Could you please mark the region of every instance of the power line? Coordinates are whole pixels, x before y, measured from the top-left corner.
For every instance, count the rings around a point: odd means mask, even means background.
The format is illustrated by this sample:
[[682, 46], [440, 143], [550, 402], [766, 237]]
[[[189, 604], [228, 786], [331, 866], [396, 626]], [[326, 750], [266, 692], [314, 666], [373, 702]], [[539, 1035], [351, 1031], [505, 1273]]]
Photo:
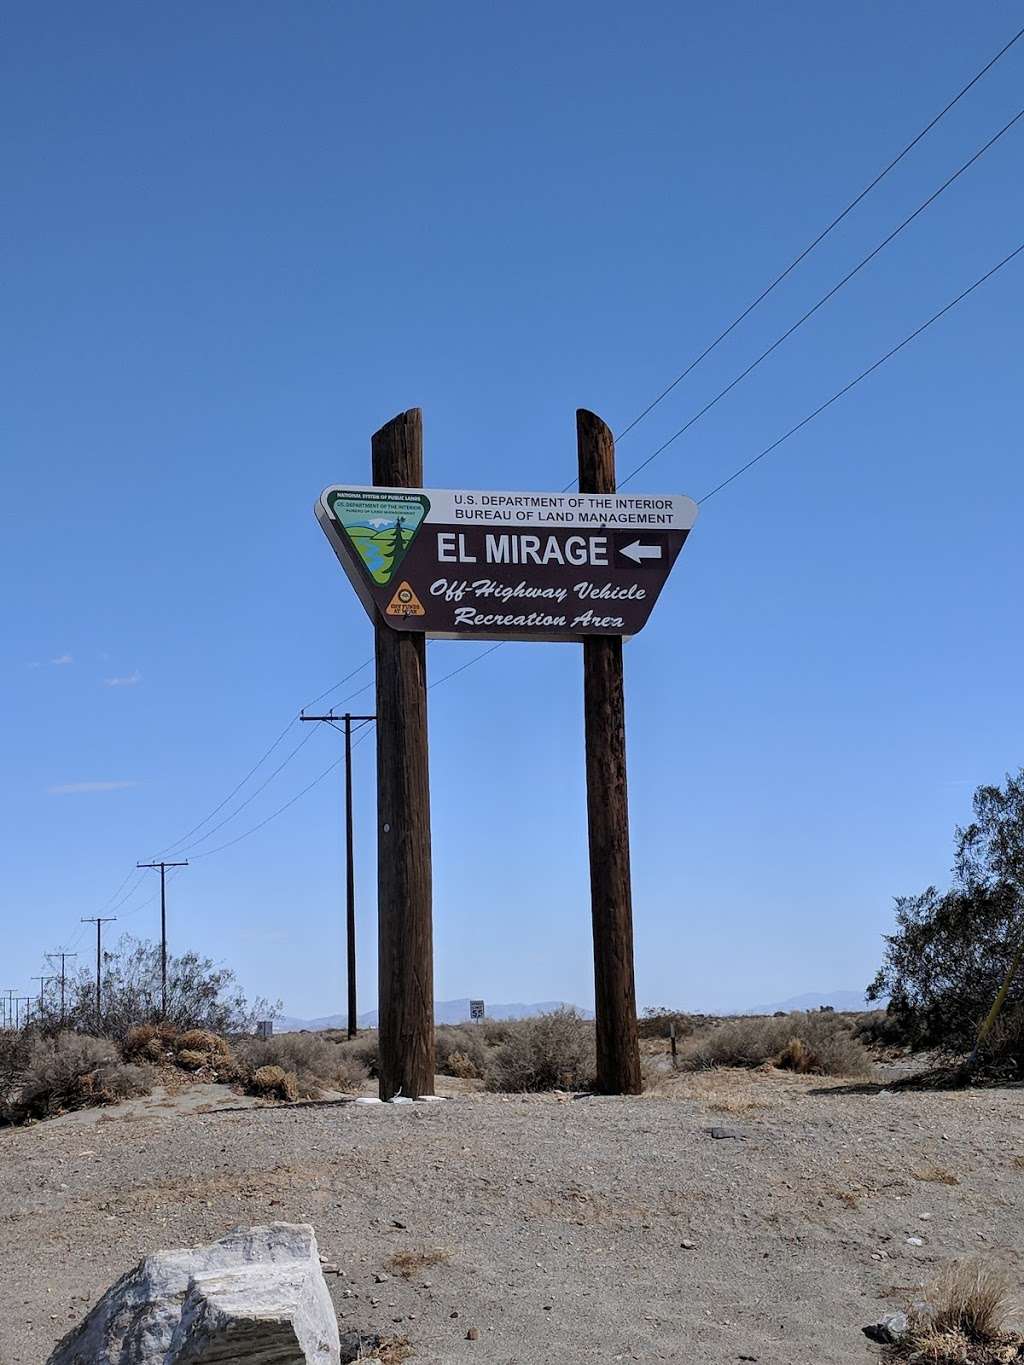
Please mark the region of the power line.
[[[635, 427], [819, 245], [847, 215], [875, 188], [1024, 34], [1022, 27], [943, 108], [826, 227], [711, 344], [672, 381], [640, 414], [618, 433], [618, 440]], [[622, 488], [743, 379], [848, 282], [998, 140], [1024, 115], [1023, 108], [851, 271], [710, 402], [620, 482]], [[948, 312], [1024, 249], [1024, 244], [807, 417], [700, 499], [705, 502], [789, 438]], [[295, 723], [294, 717], [226, 797], [184, 835], [160, 851], [161, 855], [180, 847], [231, 801], [279, 745]], [[338, 766], [336, 762], [268, 817], [249, 830], [222, 845], [194, 856], [207, 857], [247, 838], [289, 808]], [[201, 843], [236, 816], [269, 784], [305, 743], [305, 738], [245, 802], [194, 844]], [[466, 670], [502, 646], [501, 641], [429, 685], [433, 687]], [[373, 661], [368, 658], [335, 684], [307, 703], [303, 711], [324, 699]], [[103, 908], [116, 899], [131, 878], [131, 870]], [[117, 903], [124, 905], [138, 890], [138, 881]], [[341, 704], [370, 689], [372, 682], [348, 695]], [[151, 898], [126, 914], [135, 914], [156, 897]], [[82, 927], [73, 942], [81, 941]]]
[[976, 162], [1024, 116], [1024, 107], [950, 176], [870, 252], [863, 258], [795, 322], [763, 351], [738, 375], [617, 484], [620, 490], [689, 429], [756, 368], [833, 297], [925, 210], [970, 167]]
[[[184, 844], [226, 806], [270, 756], [297, 722], [294, 715], [257, 761], [220, 803], [216, 806], [201, 820], [177, 840], [160, 851], [155, 857], [162, 857]], [[335, 691], [365, 668], [373, 660], [369, 659], [359, 665], [307, 705], [306, 709], [317, 701]]]
[[780, 437], [697, 500], [703, 504], [780, 446], [890, 359], [980, 287], [1024, 250], [1024, 241], [1019, 246], [882, 356]]
[[335, 761], [292, 798], [253, 827], [223, 844], [214, 848], [194, 855], [191, 861], [195, 861], [210, 856], [226, 849], [249, 837], [292, 806], [304, 795], [315, 787], [341, 764], [342, 757]]
[[[321, 701], [342, 686], [346, 682], [373, 662], [373, 657], [371, 656], [362, 663], [345, 677], [309, 702], [301, 708], [304, 712]], [[343, 704], [339, 701], [338, 705]]]
[[250, 795], [232, 811], [195, 840], [188, 844], [183, 851], [188, 852], [206, 841], [244, 810], [278, 775], [310, 740], [314, 732], [307, 732], [285, 758]]
[[625, 427], [614, 438], [619, 440], [634, 428], [656, 407], [755, 309], [789, 276], [792, 272], [907, 155], [993, 67], [1024, 35], [1022, 27], [960, 90], [902, 150], [871, 181], [707, 347]]

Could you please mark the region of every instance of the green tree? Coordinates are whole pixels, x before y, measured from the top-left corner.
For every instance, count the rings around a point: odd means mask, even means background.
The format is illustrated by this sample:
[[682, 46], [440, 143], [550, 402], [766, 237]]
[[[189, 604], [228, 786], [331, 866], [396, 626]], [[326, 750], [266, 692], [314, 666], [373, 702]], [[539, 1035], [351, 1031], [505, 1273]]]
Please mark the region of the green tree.
[[395, 566], [409, 541], [403, 538], [403, 519], [399, 516], [389, 540], [385, 544], [383, 552], [391, 566]]
[[[1004, 786], [982, 786], [973, 794], [974, 821], [957, 831], [952, 887], [940, 893], [934, 886], [917, 895], [896, 897], [897, 932], [887, 937], [884, 963], [867, 991], [869, 1000], [890, 996], [890, 1010], [902, 1019], [921, 1045], [937, 1047], [954, 1056], [970, 1051], [980, 1026], [1024, 937], [1024, 768], [1007, 777]], [[1024, 1059], [1024, 980], [1018, 978], [1011, 986], [1002, 1023], [991, 1039], [993, 1049], [1019, 1062]]]
[[[96, 1020], [94, 975], [84, 968], [68, 982], [66, 1016], [62, 1023], [56, 999], [50, 994], [47, 1010], [37, 1022], [48, 1032], [64, 1027], [120, 1040], [134, 1027], [160, 1017], [161, 982], [159, 945], [124, 935], [112, 953], [105, 953], [101, 978], [102, 1019]], [[192, 951], [179, 955], [168, 955], [167, 1023], [179, 1029], [202, 1028], [218, 1034], [252, 1032], [257, 1019], [273, 1018], [281, 1009], [263, 1000], [247, 1001], [232, 970]]]

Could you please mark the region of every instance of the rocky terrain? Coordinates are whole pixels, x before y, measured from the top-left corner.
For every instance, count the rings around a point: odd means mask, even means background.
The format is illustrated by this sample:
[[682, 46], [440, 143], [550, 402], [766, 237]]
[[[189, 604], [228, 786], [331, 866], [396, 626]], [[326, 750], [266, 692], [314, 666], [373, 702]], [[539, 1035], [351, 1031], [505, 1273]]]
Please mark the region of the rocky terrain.
[[575, 1361], [760, 1362], [764, 1365], [837, 1365], [873, 1358], [860, 1327], [904, 1303], [948, 1258], [981, 1253], [1016, 1268], [1024, 1251], [1024, 1094], [1018, 1087], [966, 1092], [894, 1092], [765, 1070], [708, 1072], [672, 1078], [643, 1099], [498, 1096], [451, 1083], [447, 1101], [391, 1107], [337, 1102], [304, 1106], [244, 1106], [220, 1090], [207, 1110], [202, 1092], [82, 1113], [0, 1133], [0, 1363], [37, 1365], [114, 1280], [149, 1250], [211, 1241], [236, 1225], [281, 1220], [311, 1223], [333, 1272], [327, 1278], [343, 1331], [379, 1332], [408, 1339], [412, 1360], [513, 1365]]

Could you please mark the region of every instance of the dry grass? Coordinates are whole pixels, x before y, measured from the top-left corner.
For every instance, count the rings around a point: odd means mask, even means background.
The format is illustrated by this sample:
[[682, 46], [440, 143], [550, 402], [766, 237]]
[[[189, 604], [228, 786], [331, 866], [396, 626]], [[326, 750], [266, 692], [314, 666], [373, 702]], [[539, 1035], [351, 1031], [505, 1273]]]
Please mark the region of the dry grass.
[[30, 1118], [42, 1118], [67, 1110], [109, 1104], [136, 1095], [148, 1093], [152, 1087], [152, 1074], [146, 1068], [122, 1062], [117, 1050], [109, 1041], [67, 1032], [51, 1038], [38, 1038], [33, 1041], [17, 1081], [16, 1096], [9, 1105], [5, 1116], [15, 1123]]
[[226, 1058], [231, 1056], [231, 1046], [221, 1037], [204, 1029], [190, 1029], [178, 1035], [174, 1043], [175, 1050], [179, 1055], [183, 1052], [188, 1051], [212, 1058]]
[[980, 1261], [952, 1262], [938, 1276], [928, 1295], [931, 1328], [938, 1332], [960, 1332], [971, 1341], [985, 1343], [996, 1341], [1006, 1333], [1010, 1319], [1014, 1316], [1011, 1304], [1011, 1286], [1008, 1277], [1001, 1268]]
[[282, 1067], [275, 1065], [266, 1065], [256, 1069], [251, 1078], [250, 1089], [260, 1096], [291, 1102], [299, 1098], [299, 1089], [297, 1080], [293, 1073], [286, 1072]]
[[176, 1053], [176, 1058], [179, 1065], [186, 1070], [194, 1072], [203, 1068], [207, 1063], [208, 1055], [201, 1052], [189, 1049], [181, 1049]]
[[383, 1365], [398, 1365], [407, 1360], [414, 1354], [406, 1336], [397, 1336], [383, 1340], [370, 1356], [365, 1358], [370, 1361], [379, 1361]]
[[493, 1049], [487, 1063], [487, 1086], [489, 1090], [514, 1092], [588, 1089], [593, 1085], [596, 1068], [594, 1026], [571, 1009], [561, 1009], [551, 1013], [517, 1021], [510, 1025], [506, 1041]]
[[408, 1279], [432, 1266], [448, 1262], [449, 1254], [445, 1249], [435, 1248], [433, 1249], [402, 1250], [395, 1252], [384, 1264], [388, 1271], [403, 1278]]
[[[239, 1066], [250, 1088], [255, 1088], [257, 1093], [267, 1093], [266, 1083], [257, 1080], [261, 1073], [271, 1070], [283, 1072], [289, 1081], [278, 1097], [291, 1100], [320, 1098], [324, 1089], [357, 1091], [367, 1078], [367, 1069], [348, 1049], [317, 1034], [294, 1033], [277, 1035], [265, 1040], [247, 1038], [236, 1045]], [[279, 1083], [270, 1087], [272, 1094]]]
[[835, 1198], [847, 1208], [851, 1210], [857, 1210], [861, 1205], [861, 1195], [854, 1191], [832, 1190], [833, 1198]]
[[849, 1017], [832, 1013], [791, 1013], [782, 1017], [746, 1017], [727, 1020], [711, 1031], [686, 1040], [679, 1049], [681, 1066], [692, 1070], [716, 1067], [757, 1067], [767, 1063], [801, 1074], [865, 1077], [873, 1073], [871, 1060], [865, 1048], [851, 1036]]
[[172, 1027], [157, 1023], [146, 1023], [130, 1029], [121, 1044], [122, 1055], [125, 1061], [157, 1062], [165, 1059], [174, 1050], [177, 1034]]
[[932, 1166], [910, 1172], [914, 1179], [923, 1182], [937, 1183], [949, 1186], [956, 1186], [960, 1184], [960, 1180], [955, 1174], [940, 1166]]
[[924, 1304], [910, 1309], [910, 1330], [906, 1338], [889, 1353], [889, 1358], [931, 1365], [994, 1365], [1019, 1359], [1024, 1340], [1011, 1332], [1010, 1325], [1017, 1315], [1012, 1299], [1010, 1279], [1000, 1267], [978, 1260], [950, 1262], [927, 1289]]
[[710, 1091], [702, 1096], [702, 1101], [707, 1109], [711, 1112], [737, 1117], [768, 1108], [765, 1103], [749, 1095], [715, 1091]]
[[1017, 1155], [1012, 1158], [1011, 1164], [1017, 1169], [1024, 1169], [1024, 1155]]

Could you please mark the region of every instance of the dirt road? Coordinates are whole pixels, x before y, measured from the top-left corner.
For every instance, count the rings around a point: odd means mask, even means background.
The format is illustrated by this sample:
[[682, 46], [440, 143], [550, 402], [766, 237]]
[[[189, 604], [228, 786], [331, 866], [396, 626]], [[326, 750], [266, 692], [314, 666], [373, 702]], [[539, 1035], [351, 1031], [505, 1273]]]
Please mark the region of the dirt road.
[[[661, 1360], [721, 1363], [755, 1359], [763, 1365], [843, 1365], [871, 1358], [859, 1328], [902, 1302], [947, 1258], [984, 1252], [1016, 1267], [1024, 1250], [1024, 1093], [1017, 1089], [969, 1093], [844, 1094], [826, 1082], [769, 1073], [717, 1072], [679, 1079], [668, 1093], [635, 1100], [468, 1095], [431, 1105], [262, 1109], [149, 1116], [100, 1111], [0, 1133], [0, 1363], [41, 1365], [55, 1342], [117, 1276], [149, 1250], [211, 1240], [237, 1224], [283, 1219], [313, 1223], [323, 1253], [345, 1271], [328, 1279], [343, 1328], [404, 1334], [419, 1361], [530, 1365], [542, 1362]], [[438, 1251], [446, 1258], [406, 1279], [387, 1270], [389, 1257], [403, 1251]], [[744, 1136], [715, 1138], [709, 1130], [720, 1124]]]

